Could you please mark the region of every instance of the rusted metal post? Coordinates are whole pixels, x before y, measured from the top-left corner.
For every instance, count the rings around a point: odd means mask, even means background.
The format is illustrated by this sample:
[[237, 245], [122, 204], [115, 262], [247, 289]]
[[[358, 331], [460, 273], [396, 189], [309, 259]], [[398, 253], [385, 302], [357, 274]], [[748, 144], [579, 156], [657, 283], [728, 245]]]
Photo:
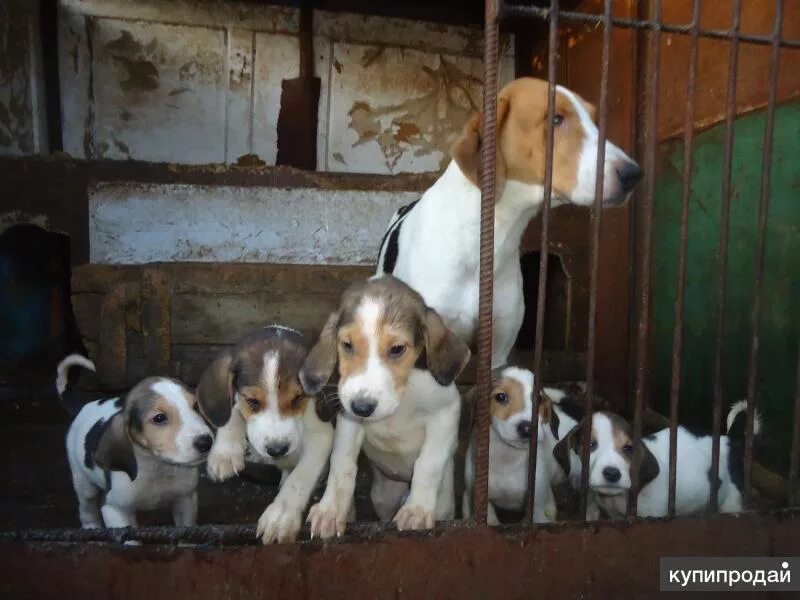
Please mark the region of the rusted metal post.
[[679, 404], [681, 380], [683, 328], [688, 238], [688, 223], [693, 162], [694, 117], [695, 113], [697, 63], [698, 59], [700, 7], [701, 0], [694, 0], [692, 22], [690, 60], [687, 85], [687, 106], [684, 124], [684, 142], [682, 192], [682, 201], [680, 223], [680, 238], [673, 338], [671, 384], [670, 391], [670, 437], [669, 470], [668, 513], [671, 517], [675, 515], [676, 476], [677, 470], [677, 428], [679, 416]]
[[552, 191], [552, 173], [554, 134], [553, 120], [555, 115], [556, 71], [558, 60], [558, 22], [559, 0], [551, 0], [550, 7], [548, 54], [548, 101], [544, 193], [542, 211], [542, 222], [539, 275], [536, 316], [536, 325], [534, 355], [534, 396], [532, 422], [537, 425], [531, 428], [531, 434], [528, 475], [529, 483], [528, 488], [529, 492], [526, 507], [526, 521], [532, 520], [534, 507], [536, 462], [538, 452], [538, 410], [542, 384], [540, 376], [543, 347], [549, 241], [549, 221]]
[[[731, 186], [731, 178], [734, 132], [734, 122], [736, 110], [736, 83], [738, 60], [738, 39], [735, 35], [731, 41], [728, 75], [728, 89], [726, 101], [726, 135], [723, 162], [720, 232], [718, 255], [716, 352], [714, 374], [714, 398], [712, 428], [712, 460], [710, 478], [712, 482], [716, 482], [719, 475], [720, 440], [723, 402], [722, 376], [725, 322], [725, 308]], [[740, 26], [741, 0], [734, 0], [733, 11], [733, 31], [738, 33]], [[710, 508], [713, 512], [718, 510], [718, 485], [711, 485]]]
[[[642, 241], [642, 253], [639, 278], [641, 285], [638, 313], [637, 340], [637, 363], [635, 376], [634, 409], [634, 437], [637, 447], [641, 437], [646, 388], [649, 383], [649, 354], [648, 350], [651, 284], [650, 279], [652, 244], [653, 199], [655, 183], [655, 168], [656, 146], [658, 135], [658, 102], [659, 92], [661, 21], [662, 17], [661, 0], [654, 0], [653, 5], [654, 18], [649, 40], [649, 64], [648, 109], [644, 168], [645, 174], [644, 193], [640, 199], [640, 203], [643, 216], [641, 237]], [[635, 516], [637, 510], [638, 466], [641, 460], [641, 452], [634, 457], [636, 468], [631, 468], [631, 488], [628, 505], [628, 516]]]
[[483, 108], [483, 132], [481, 152], [481, 217], [480, 240], [479, 308], [477, 339], [477, 375], [475, 399], [475, 434], [476, 438], [474, 503], [476, 524], [486, 525], [488, 493], [489, 399], [491, 379], [492, 323], [493, 268], [495, 191], [496, 181], [496, 153], [498, 42], [497, 0], [485, 0]]
[[591, 218], [590, 259], [590, 287], [587, 344], [587, 375], [581, 455], [582, 464], [580, 498], [580, 516], [585, 519], [588, 502], [589, 467], [589, 445], [591, 434], [591, 425], [594, 394], [596, 335], [596, 324], [600, 239], [602, 224], [602, 211], [604, 180], [605, 148], [607, 133], [608, 89], [613, 0], [604, 0], [600, 95], [598, 110], [598, 146], [596, 160], [596, 174], [594, 203]]
[[776, 8], [770, 68], [770, 75], [762, 160], [762, 171], [759, 210], [759, 224], [755, 263], [754, 297], [751, 318], [751, 341], [748, 372], [744, 466], [744, 498], [745, 506], [750, 506], [752, 495], [752, 483], [751, 479], [753, 455], [754, 429], [758, 370], [760, 321], [763, 283], [765, 267], [764, 261], [769, 201], [775, 111], [777, 88], [783, 13], [784, 0], [776, 0]]

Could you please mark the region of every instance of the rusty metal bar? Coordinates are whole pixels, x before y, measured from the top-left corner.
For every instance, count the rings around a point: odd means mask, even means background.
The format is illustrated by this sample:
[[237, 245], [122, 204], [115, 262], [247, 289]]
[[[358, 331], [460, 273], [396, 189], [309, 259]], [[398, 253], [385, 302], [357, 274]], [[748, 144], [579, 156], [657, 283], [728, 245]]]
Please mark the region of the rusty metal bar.
[[788, 501], [790, 506], [794, 506], [800, 503], [800, 485], [798, 485], [798, 481], [800, 473], [800, 344], [798, 344], [798, 363], [796, 377], [794, 413], [794, 421], [792, 443], [790, 461]]
[[587, 344], [587, 372], [586, 387], [581, 455], [582, 468], [581, 473], [580, 502], [579, 515], [585, 519], [588, 502], [589, 468], [589, 444], [591, 436], [591, 426], [594, 395], [597, 302], [598, 286], [600, 240], [602, 225], [602, 210], [604, 179], [605, 151], [607, 132], [608, 92], [611, 35], [612, 31], [611, 21], [613, 4], [612, 0], [604, 0], [600, 95], [598, 109], [598, 144], [596, 162], [595, 196], [591, 219], [590, 256], [590, 287]]
[[499, 31], [496, 0], [485, 0], [483, 108], [483, 134], [481, 150], [481, 196], [479, 306], [477, 341], [477, 375], [475, 401], [475, 421], [476, 443], [474, 501], [476, 522], [480, 525], [486, 525], [488, 498], [489, 400], [491, 381], [494, 222], [496, 174], [496, 152], [497, 90]]
[[[640, 199], [642, 214], [642, 254], [639, 279], [641, 285], [638, 314], [637, 345], [637, 359], [634, 400], [634, 438], [637, 448], [641, 439], [642, 429], [642, 414], [644, 410], [645, 392], [649, 378], [649, 355], [648, 350], [651, 288], [650, 274], [651, 270], [653, 203], [655, 179], [656, 146], [658, 134], [658, 105], [660, 70], [660, 45], [661, 33], [660, 22], [662, 17], [661, 0], [653, 0], [653, 11], [655, 24], [650, 33], [649, 58], [649, 106], [646, 131], [646, 143], [644, 157], [645, 182], [644, 193]], [[634, 459], [637, 468], [631, 468], [631, 487], [628, 504], [628, 516], [635, 516], [637, 512], [638, 466], [641, 460], [641, 453], [637, 453]]]
[[[717, 482], [719, 474], [719, 458], [723, 400], [722, 377], [725, 323], [725, 308], [731, 186], [733, 144], [734, 138], [734, 124], [736, 109], [736, 86], [738, 59], [738, 39], [733, 36], [730, 49], [726, 105], [726, 135], [723, 162], [720, 233], [718, 253], [717, 312], [716, 346], [717, 350], [715, 359], [712, 434], [712, 457], [710, 481]], [[738, 33], [741, 17], [741, 0], [734, 0], [733, 11], [733, 29]], [[718, 485], [711, 485], [710, 508], [713, 512], [718, 510]]]
[[559, 0], [550, 0], [551, 16], [549, 27], [548, 54], [548, 89], [547, 134], [546, 141], [544, 195], [542, 209], [542, 227], [540, 245], [540, 257], [533, 370], [534, 374], [534, 395], [532, 423], [537, 424], [531, 430], [531, 434], [528, 475], [529, 475], [528, 494], [526, 505], [526, 522], [532, 521], [534, 507], [536, 463], [538, 451], [538, 412], [542, 383], [540, 378], [543, 347], [549, 244], [549, 222], [552, 192], [552, 179], [554, 132], [553, 120], [555, 115], [556, 83], [556, 71], [558, 59], [558, 20]]
[[[664, 33], [685, 35], [692, 34], [692, 24], [681, 25], [661, 23], [657, 20], [644, 20], [613, 18], [611, 23], [614, 27], [653, 31], [657, 30]], [[740, 34], [738, 30], [720, 30], [699, 28], [698, 33], [700, 37], [705, 38], [727, 40], [737, 40], [744, 43], [760, 45], [772, 45], [774, 41], [772, 36], [767, 36]], [[550, 9], [535, 6], [515, 5], [505, 6], [502, 17], [516, 17], [548, 19], [550, 15]], [[591, 25], [601, 25], [604, 18], [600, 15], [567, 11], [560, 11], [560, 18], [569, 21], [574, 21]], [[800, 40], [794, 39], [780, 39], [779, 46], [789, 48], [800, 48]]]
[[694, 124], [699, 37], [699, 25], [701, 0], [694, 0], [692, 20], [691, 47], [691, 54], [687, 85], [687, 107], [684, 124], [684, 144], [681, 217], [680, 222], [680, 239], [673, 337], [672, 369], [670, 395], [670, 433], [668, 511], [669, 516], [675, 516], [676, 475], [677, 471], [677, 427], [679, 416], [679, 404], [681, 380], [681, 368], [684, 320], [684, 310], [688, 237], [688, 224], [693, 158]]
[[776, 105], [780, 50], [779, 42], [782, 30], [784, 0], [776, 0], [776, 8], [770, 68], [770, 75], [762, 160], [762, 171], [759, 210], [759, 224], [755, 263], [754, 297], [751, 318], [751, 329], [752, 335], [749, 360], [747, 393], [744, 465], [744, 506], [750, 506], [752, 495], [752, 472], [754, 431], [758, 368], [760, 324], [765, 259], [766, 232], [769, 208], [770, 180], [771, 176], [775, 107]]

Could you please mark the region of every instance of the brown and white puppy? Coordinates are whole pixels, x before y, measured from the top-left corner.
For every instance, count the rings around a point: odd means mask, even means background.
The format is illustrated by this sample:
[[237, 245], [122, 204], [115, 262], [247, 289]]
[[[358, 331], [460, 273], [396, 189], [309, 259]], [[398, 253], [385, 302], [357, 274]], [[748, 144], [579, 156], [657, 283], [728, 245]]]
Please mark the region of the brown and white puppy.
[[198, 385], [197, 394], [202, 411], [219, 430], [208, 460], [208, 474], [215, 480], [228, 479], [244, 468], [246, 453], [247, 459], [274, 465], [282, 471], [280, 491], [259, 519], [257, 533], [264, 543], [295, 541], [302, 524], [302, 517], [314, 488], [327, 464], [333, 441], [333, 426], [319, 417], [316, 396], [319, 390], [308, 392], [297, 377], [308, 352], [301, 333], [286, 327], [270, 325], [245, 337], [231, 349], [221, 353], [204, 373]]
[[419, 294], [397, 279], [387, 276], [353, 284], [344, 292], [338, 310], [330, 316], [317, 343], [311, 351], [301, 372], [305, 389], [318, 390], [329, 380], [338, 366], [340, 399], [343, 412], [338, 420], [326, 489], [321, 501], [309, 510], [311, 533], [324, 538], [343, 533], [353, 500], [358, 455], [362, 447], [372, 466], [373, 478], [371, 497], [378, 516], [385, 522], [393, 518], [399, 529], [432, 528], [435, 519], [451, 519], [454, 513], [453, 464], [460, 410], [460, 395], [453, 382], [468, 361], [470, 353], [466, 345], [447, 329], [435, 311], [427, 307]]
[[[398, 210], [390, 220], [379, 254], [377, 272], [395, 275], [420, 293], [428, 305], [440, 314], [445, 324], [467, 343], [473, 343], [478, 317], [480, 202], [478, 171], [482, 141], [482, 115], [476, 114], [469, 121], [450, 151], [453, 159], [442, 175], [419, 201]], [[539, 79], [522, 78], [510, 83], [501, 90], [497, 102], [497, 187], [495, 212], [493, 333], [492, 366], [498, 367], [506, 363], [523, 320], [524, 306], [519, 251], [521, 239], [529, 221], [538, 213], [544, 198], [546, 140], [548, 125], [548, 83]], [[587, 206], [594, 201], [597, 170], [598, 130], [594, 122], [594, 108], [572, 91], [558, 85], [555, 103], [552, 185], [554, 205], [565, 203]], [[606, 140], [602, 199], [605, 206], [621, 204], [642, 175], [639, 166], [618, 147]]]
[[[172, 506], [175, 525], [183, 526], [195, 525], [197, 515], [197, 488], [200, 464], [205, 460], [213, 442], [210, 430], [198, 412], [195, 396], [180, 382], [164, 377], [151, 377], [141, 381], [124, 396], [99, 400], [87, 404], [78, 412], [69, 429], [66, 440], [67, 451], [74, 486], [79, 502], [79, 514], [82, 528], [135, 526], [137, 511]], [[93, 364], [83, 357], [67, 357], [58, 367], [57, 388], [60, 394], [64, 392], [65, 375], [70, 366], [85, 366], [93, 370]]]

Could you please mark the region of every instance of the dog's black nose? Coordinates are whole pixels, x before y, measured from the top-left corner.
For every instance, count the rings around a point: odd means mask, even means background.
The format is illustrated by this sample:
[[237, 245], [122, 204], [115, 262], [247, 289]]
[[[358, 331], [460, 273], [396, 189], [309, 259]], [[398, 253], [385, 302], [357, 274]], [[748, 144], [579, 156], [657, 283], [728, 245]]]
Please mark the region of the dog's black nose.
[[621, 473], [619, 469], [615, 467], [605, 467], [602, 472], [603, 475], [606, 480], [611, 483], [615, 483], [619, 481], [621, 477]]
[[205, 434], [196, 437], [193, 442], [195, 448], [199, 453], [205, 454], [209, 452], [213, 444], [213, 439], [209, 434]]
[[286, 455], [291, 445], [287, 443], [277, 443], [279, 444], [269, 445], [266, 448], [266, 452], [272, 457], [277, 458]]
[[372, 415], [377, 405], [376, 401], [366, 398], [357, 398], [351, 402], [351, 409], [355, 415], [366, 418]]
[[525, 440], [529, 440], [531, 433], [531, 421], [527, 420], [522, 420], [524, 421], [519, 422], [517, 426], [517, 430], [519, 437]]
[[616, 170], [620, 181], [621, 186], [624, 192], [630, 192], [640, 180], [643, 174], [643, 172], [639, 165], [633, 162], [627, 162], [620, 168]]

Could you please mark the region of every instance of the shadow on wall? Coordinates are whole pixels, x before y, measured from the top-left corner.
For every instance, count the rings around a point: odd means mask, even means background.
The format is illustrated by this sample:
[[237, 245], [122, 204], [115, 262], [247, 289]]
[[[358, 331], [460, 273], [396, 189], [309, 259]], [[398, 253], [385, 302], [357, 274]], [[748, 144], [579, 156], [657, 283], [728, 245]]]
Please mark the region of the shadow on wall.
[[76, 352], [86, 355], [86, 351], [71, 307], [71, 270], [69, 237], [63, 234], [47, 231], [32, 224], [16, 224], [0, 233], [0, 386], [9, 387], [16, 398], [35, 394], [39, 397], [55, 394], [54, 381], [56, 365], [65, 355]]

